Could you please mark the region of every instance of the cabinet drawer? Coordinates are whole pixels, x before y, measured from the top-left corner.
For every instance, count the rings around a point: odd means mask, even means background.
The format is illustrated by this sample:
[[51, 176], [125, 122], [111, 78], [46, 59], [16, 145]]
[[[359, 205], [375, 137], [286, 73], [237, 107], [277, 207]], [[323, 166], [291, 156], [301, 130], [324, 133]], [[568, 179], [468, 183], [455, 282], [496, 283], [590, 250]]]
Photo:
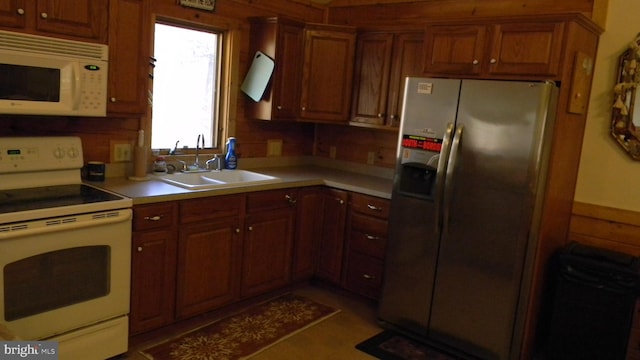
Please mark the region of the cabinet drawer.
[[229, 195], [227, 196], [219, 196], [196, 199], [187, 200], [180, 202], [180, 223], [187, 223], [231, 217], [236, 217], [240, 215], [244, 207], [245, 197], [242, 195]]
[[383, 220], [363, 215], [354, 212], [351, 216], [351, 221], [349, 243], [350, 250], [360, 252], [360, 253], [382, 259], [384, 258], [387, 236], [388, 222]]
[[156, 204], [135, 206], [133, 209], [133, 230], [135, 231], [160, 228], [170, 228], [176, 224], [177, 216], [177, 207], [175, 203], [164, 203], [160, 204]]
[[630, 335], [627, 349], [627, 353], [626, 360], [640, 360], [640, 329], [636, 328], [631, 328]]
[[376, 299], [378, 298], [382, 284], [383, 268], [383, 262], [377, 259], [354, 252], [350, 252], [348, 259], [345, 283], [345, 287], [350, 290], [365, 296]]
[[351, 210], [361, 213], [385, 219], [388, 219], [389, 213], [390, 204], [389, 200], [361, 194], [357, 193], [353, 193], [351, 197]]
[[274, 190], [251, 193], [247, 195], [247, 212], [249, 213], [261, 211], [278, 209], [290, 207], [296, 203], [297, 191], [296, 189], [284, 189], [280, 190]]

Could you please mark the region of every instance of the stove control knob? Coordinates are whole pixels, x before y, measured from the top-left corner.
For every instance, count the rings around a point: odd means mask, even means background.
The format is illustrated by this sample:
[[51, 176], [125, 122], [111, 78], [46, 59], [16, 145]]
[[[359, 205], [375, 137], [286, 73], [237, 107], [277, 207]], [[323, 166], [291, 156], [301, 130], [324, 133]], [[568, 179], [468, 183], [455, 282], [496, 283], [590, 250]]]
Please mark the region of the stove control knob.
[[74, 147], [72, 147], [67, 150], [67, 154], [70, 158], [74, 159], [78, 157], [79, 153], [78, 149]]
[[58, 147], [54, 149], [53, 156], [57, 159], [61, 159], [65, 157], [65, 150], [62, 148], [60, 147]]

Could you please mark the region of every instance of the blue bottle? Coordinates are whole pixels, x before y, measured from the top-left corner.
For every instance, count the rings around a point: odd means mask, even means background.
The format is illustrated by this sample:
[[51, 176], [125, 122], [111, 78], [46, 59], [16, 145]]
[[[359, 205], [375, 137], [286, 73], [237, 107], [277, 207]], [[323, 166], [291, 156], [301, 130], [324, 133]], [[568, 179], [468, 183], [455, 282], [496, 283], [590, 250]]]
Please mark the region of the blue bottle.
[[230, 169], [232, 170], [237, 168], [237, 159], [235, 147], [236, 147], [236, 138], [234, 137], [229, 137], [226, 143], [227, 151], [225, 157], [225, 167], [226, 169]]

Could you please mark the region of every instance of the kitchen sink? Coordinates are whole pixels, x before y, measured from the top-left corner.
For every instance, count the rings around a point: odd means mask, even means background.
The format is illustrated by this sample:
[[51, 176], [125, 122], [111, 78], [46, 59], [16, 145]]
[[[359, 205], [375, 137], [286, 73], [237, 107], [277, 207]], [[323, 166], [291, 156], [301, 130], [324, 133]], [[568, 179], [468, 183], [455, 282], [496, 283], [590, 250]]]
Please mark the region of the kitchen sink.
[[258, 173], [245, 170], [221, 170], [217, 171], [202, 172], [186, 173], [177, 173], [162, 175], [159, 179], [167, 183], [185, 188], [194, 190], [205, 189], [215, 189], [265, 184], [281, 182], [280, 178]]

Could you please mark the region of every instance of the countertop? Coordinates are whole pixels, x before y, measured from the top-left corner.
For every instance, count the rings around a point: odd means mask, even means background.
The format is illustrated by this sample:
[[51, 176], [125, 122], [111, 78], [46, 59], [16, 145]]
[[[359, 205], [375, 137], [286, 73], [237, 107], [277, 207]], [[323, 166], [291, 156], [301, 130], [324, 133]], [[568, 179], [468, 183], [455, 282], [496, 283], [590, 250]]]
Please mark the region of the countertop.
[[157, 175], [149, 175], [148, 180], [138, 181], [125, 178], [108, 178], [103, 182], [86, 182], [91, 184], [122, 195], [132, 199], [134, 205], [228, 194], [306, 186], [322, 185], [388, 199], [391, 199], [392, 179], [388, 176], [379, 176], [314, 165], [300, 165], [298, 166], [285, 166], [245, 169], [252, 171], [281, 178], [282, 182], [249, 186], [241, 186], [232, 188], [218, 189], [189, 190], [163, 182]]

